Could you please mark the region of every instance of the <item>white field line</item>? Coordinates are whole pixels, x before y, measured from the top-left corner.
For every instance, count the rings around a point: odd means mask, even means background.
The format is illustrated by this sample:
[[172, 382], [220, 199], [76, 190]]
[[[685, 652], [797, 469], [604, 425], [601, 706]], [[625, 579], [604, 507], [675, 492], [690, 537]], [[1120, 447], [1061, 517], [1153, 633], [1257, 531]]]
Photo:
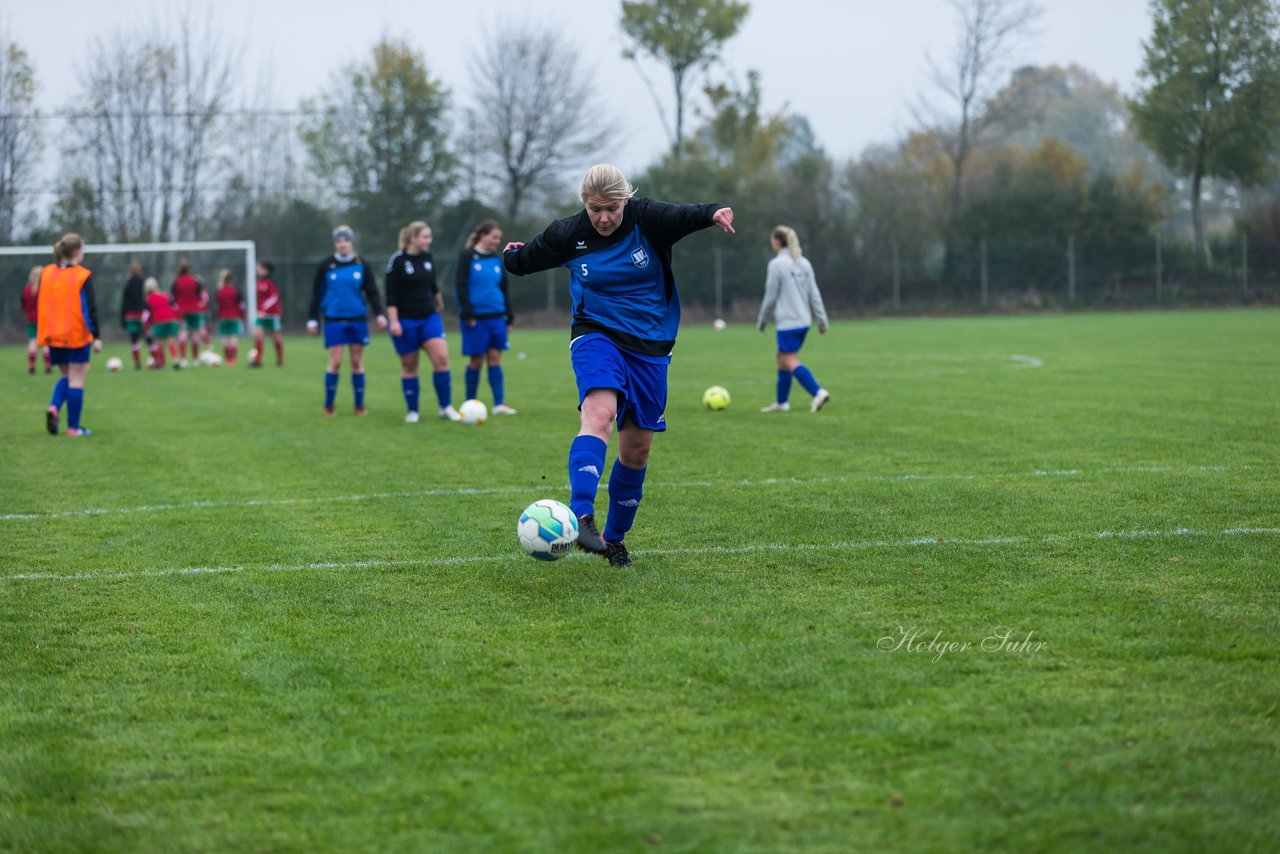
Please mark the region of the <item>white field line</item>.
[[[1235, 527], [1218, 531], [1197, 530], [1193, 529], [1106, 531], [1089, 534], [1048, 535], [1039, 537], [1013, 536], [997, 536], [978, 538], [949, 538], [932, 536], [893, 540], [872, 540], [793, 544], [769, 543], [687, 548], [658, 548], [633, 551], [634, 556], [674, 556], [723, 555], [728, 556], [777, 552], [844, 552], [881, 549], [940, 547], [978, 547], [1010, 545], [1199, 537], [1269, 536], [1280, 535], [1280, 528]], [[107, 580], [224, 574], [254, 571], [273, 572], [297, 572], [404, 567], [442, 567], [475, 564], [490, 564], [520, 558], [513, 548], [511, 555], [478, 555], [402, 560], [368, 560], [348, 562], [318, 562], [287, 565], [275, 564], [260, 566], [205, 566], [126, 571], [93, 571], [67, 574], [47, 573], [21, 573], [0, 577], [0, 582]], [[565, 558], [569, 560], [594, 561], [593, 557], [577, 551]]]
[[[443, 488], [409, 491], [392, 491], [361, 494], [233, 501], [201, 501], [114, 508], [86, 508], [68, 511], [0, 513], [0, 521], [48, 520], [115, 515], [127, 515], [203, 509], [244, 508], [344, 503], [411, 498], [510, 495], [568, 491], [568, 485], [539, 484], [521, 487], [475, 488]], [[727, 487], [742, 488], [860, 482], [905, 482], [923, 480], [964, 480], [1054, 477], [1079, 477], [1091, 474], [1140, 473], [1187, 473], [1253, 469], [1251, 465], [1235, 466], [1202, 466], [1184, 467], [1150, 466], [1105, 468], [1090, 471], [1077, 469], [1039, 470], [1004, 473], [943, 473], [861, 474], [808, 478], [773, 478], [711, 481], [698, 480], [648, 484], [648, 490]]]

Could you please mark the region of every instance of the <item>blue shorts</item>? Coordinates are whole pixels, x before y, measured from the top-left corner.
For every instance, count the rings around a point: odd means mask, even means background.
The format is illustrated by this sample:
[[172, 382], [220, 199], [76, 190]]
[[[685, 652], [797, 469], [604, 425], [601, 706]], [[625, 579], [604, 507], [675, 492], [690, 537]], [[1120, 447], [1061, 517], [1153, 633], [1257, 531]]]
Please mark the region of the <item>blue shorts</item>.
[[796, 353], [801, 349], [809, 327], [776, 330], [777, 348], [780, 353]]
[[324, 344], [326, 348], [335, 346], [354, 345], [366, 346], [370, 343], [368, 321], [324, 321]]
[[509, 346], [508, 339], [507, 320], [503, 317], [477, 319], [474, 327], [468, 326], [466, 321], [461, 321], [462, 349], [463, 356], [484, 355], [490, 350], [507, 350]]
[[643, 357], [625, 350], [603, 334], [588, 334], [571, 343], [571, 360], [579, 392], [579, 407], [589, 391], [596, 389], [613, 389], [618, 393], [617, 425], [621, 428], [627, 420], [644, 430], [666, 431], [665, 408], [667, 400], [667, 374], [670, 357]]
[[92, 344], [77, 348], [68, 348], [53, 346], [49, 347], [51, 365], [58, 365], [88, 363], [90, 359]]
[[398, 337], [392, 336], [391, 340], [398, 355], [403, 356], [413, 353], [420, 349], [426, 341], [437, 338], [445, 338], [445, 333], [442, 320], [437, 312], [428, 318], [416, 319], [401, 319], [402, 334]]

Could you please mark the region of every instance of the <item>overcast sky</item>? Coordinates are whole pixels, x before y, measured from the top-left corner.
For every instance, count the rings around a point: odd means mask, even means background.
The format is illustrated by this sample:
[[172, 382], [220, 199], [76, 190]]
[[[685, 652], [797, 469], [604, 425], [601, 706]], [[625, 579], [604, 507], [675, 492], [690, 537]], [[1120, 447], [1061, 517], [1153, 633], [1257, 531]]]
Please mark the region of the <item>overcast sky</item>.
[[[301, 96], [317, 94], [338, 66], [366, 58], [370, 47], [384, 33], [406, 38], [425, 54], [431, 73], [445, 82], [460, 103], [469, 95], [467, 60], [495, 21], [507, 19], [554, 22], [579, 49], [609, 104], [616, 131], [602, 157], [634, 171], [648, 164], [667, 144], [649, 93], [632, 63], [622, 59], [617, 0], [507, 0], [406, 2], [402, 0], [218, 0], [217, 4], [155, 0], [61, 0], [51, 5], [30, 1], [3, 4], [0, 26], [29, 51], [38, 69], [42, 110], [63, 108], [77, 92], [76, 58], [96, 37], [175, 9], [193, 8], [199, 21], [210, 5], [227, 38], [243, 44], [246, 82], [268, 73], [277, 107], [294, 107]], [[724, 69], [742, 79], [749, 68], [759, 69], [767, 108], [785, 107], [810, 119], [821, 145], [838, 158], [855, 156], [869, 144], [892, 142], [912, 125], [910, 103], [928, 87], [926, 54], [944, 58], [955, 37], [956, 20], [946, 0], [752, 0], [745, 25], [724, 53]], [[1150, 23], [1146, 0], [1041, 0], [1046, 12], [1021, 58], [1023, 64], [1077, 63], [1131, 92]], [[670, 80], [655, 66], [646, 68], [665, 96]], [[47, 49], [56, 30], [58, 49]]]

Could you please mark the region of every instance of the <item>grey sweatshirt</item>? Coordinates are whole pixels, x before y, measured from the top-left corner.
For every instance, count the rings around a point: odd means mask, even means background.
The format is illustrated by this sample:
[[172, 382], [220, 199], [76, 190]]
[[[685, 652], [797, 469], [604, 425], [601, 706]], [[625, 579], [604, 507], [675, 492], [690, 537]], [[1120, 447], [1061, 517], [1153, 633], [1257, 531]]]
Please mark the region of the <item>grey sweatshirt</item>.
[[782, 248], [768, 264], [765, 295], [761, 306], [757, 323], [758, 329], [764, 331], [770, 312], [774, 312], [776, 327], [783, 330], [809, 327], [816, 315], [820, 331], [828, 328], [828, 319], [812, 267], [807, 258], [793, 259], [788, 249]]

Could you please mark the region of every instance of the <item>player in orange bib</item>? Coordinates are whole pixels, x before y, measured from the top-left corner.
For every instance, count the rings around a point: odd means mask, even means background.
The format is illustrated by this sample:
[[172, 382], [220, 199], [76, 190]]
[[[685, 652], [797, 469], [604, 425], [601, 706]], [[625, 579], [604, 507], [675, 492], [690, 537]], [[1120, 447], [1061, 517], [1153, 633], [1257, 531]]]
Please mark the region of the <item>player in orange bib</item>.
[[46, 428], [52, 435], [58, 432], [62, 403], [67, 403], [68, 418], [66, 434], [70, 436], [88, 436], [93, 432], [81, 425], [81, 416], [84, 400], [84, 382], [89, 366], [91, 351], [98, 352], [102, 350], [90, 271], [82, 266], [84, 243], [79, 235], [69, 232], [54, 245], [54, 263], [43, 267], [38, 294], [37, 340], [40, 345], [49, 347], [52, 362], [63, 374], [56, 384], [46, 415]]

